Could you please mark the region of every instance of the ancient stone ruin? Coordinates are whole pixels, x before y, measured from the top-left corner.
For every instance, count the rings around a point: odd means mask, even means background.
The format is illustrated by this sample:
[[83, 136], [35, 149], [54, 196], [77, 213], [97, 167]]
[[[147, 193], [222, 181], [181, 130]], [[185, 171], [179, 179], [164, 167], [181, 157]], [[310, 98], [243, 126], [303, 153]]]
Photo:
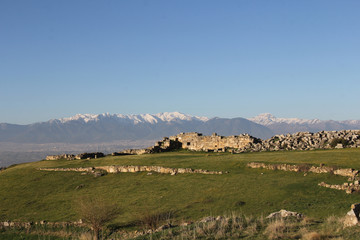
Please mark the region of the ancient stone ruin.
[[42, 220], [43, 221], [33, 222], [20, 222], [8, 221], [0, 222], [0, 229], [9, 228], [23, 228], [27, 229], [32, 227], [35, 226], [44, 226], [61, 227], [80, 226], [86, 226], [82, 221], [82, 220], [71, 222], [50, 222]]
[[343, 169], [334, 167], [324, 166], [312, 166], [304, 164], [299, 165], [281, 164], [267, 164], [259, 162], [251, 162], [246, 165], [251, 168], [262, 168], [272, 170], [281, 170], [285, 171], [302, 172], [324, 173], [332, 173], [335, 175], [339, 175], [341, 176], [354, 178], [359, 174], [359, 170], [348, 168]]
[[324, 182], [319, 183], [318, 185], [322, 187], [330, 188], [331, 189], [342, 190], [346, 192], [348, 194], [350, 194], [354, 192], [359, 192], [360, 190], [360, 185], [358, 180], [356, 180], [356, 181], [348, 183], [349, 182], [346, 182], [340, 185], [334, 185], [328, 184]]
[[259, 151], [261, 144], [261, 140], [253, 137], [247, 134], [236, 136], [227, 136], [229, 137], [220, 136], [215, 133], [210, 136], [204, 136], [199, 133], [182, 133], [175, 136], [169, 137], [169, 141], [180, 142], [182, 148], [195, 151], [207, 151], [224, 152], [231, 149], [232, 150], [236, 149], [237, 150], [258, 149]]
[[179, 149], [186, 149], [194, 151], [219, 152], [229, 152], [236, 153], [249, 152], [270, 151], [293, 150], [308, 150], [321, 149], [344, 148], [353, 148], [360, 147], [360, 130], [344, 130], [342, 131], [322, 131], [317, 133], [303, 132], [299, 132], [294, 134], [280, 135], [273, 136], [272, 138], [265, 140], [258, 139], [247, 134], [226, 137], [218, 135], [215, 133], [210, 136], [204, 136], [200, 133], [193, 132], [191, 133], [181, 133], [175, 136], [167, 137], [155, 144], [155, 146], [145, 149], [136, 149], [126, 150], [119, 153], [134, 154], [155, 153], [169, 151]]
[[[189, 133], [181, 133], [177, 135], [169, 137], [165, 137], [162, 141], [158, 141], [154, 146], [143, 149], [129, 149], [112, 153], [113, 156], [124, 155], [135, 155], [157, 153], [183, 149], [194, 151], [219, 152], [227, 152], [236, 153], [249, 152], [270, 151], [293, 150], [308, 150], [321, 149], [344, 148], [355, 148], [360, 147], [360, 130], [344, 130], [342, 131], [324, 131], [316, 133], [304, 132], [300, 132], [293, 134], [281, 135], [277, 135], [267, 140], [262, 140], [251, 136], [247, 134], [243, 134], [236, 136], [220, 136], [215, 133], [210, 136], [204, 136], [200, 133], [193, 132]], [[89, 159], [103, 157], [104, 153], [85, 153], [77, 155], [66, 154], [51, 156], [47, 156], [46, 160], [51, 160], [66, 159], [70, 160], [77, 159]]]
[[93, 153], [82, 153], [75, 156], [75, 159], [93, 159], [100, 158], [106, 156], [101, 152], [97, 152]]
[[341, 131], [323, 131], [315, 133], [307, 132], [299, 132], [294, 134], [278, 135], [274, 136], [271, 138], [262, 142], [262, 149], [266, 151], [289, 150], [307, 150], [320, 149], [343, 148], [353, 148], [360, 147], [360, 130], [343, 130]]
[[251, 168], [261, 168], [271, 170], [278, 170], [287, 171], [300, 172], [325, 173], [329, 173], [340, 176], [347, 177], [350, 182], [346, 182], [340, 185], [333, 185], [322, 182], [318, 184], [319, 186], [338, 190], [342, 190], [349, 194], [356, 192], [360, 192], [360, 185], [359, 176], [360, 170], [356, 170], [351, 168], [340, 168], [324, 166], [318, 166], [320, 167], [306, 165], [306, 164], [299, 165], [279, 164], [268, 164], [257, 162], [251, 162], [246, 165]]
[[87, 167], [71, 168], [39, 168], [39, 170], [46, 171], [71, 171], [80, 172], [95, 173], [99, 170], [104, 171], [108, 173], [125, 173], [148, 172], [155, 172], [165, 174], [170, 174], [172, 175], [189, 173], [192, 174], [202, 174], [219, 175], [224, 173], [221, 171], [212, 171], [200, 169], [182, 168], [171, 168], [159, 166], [117, 166], [114, 165], [110, 166]]
[[63, 154], [59, 155], [50, 155], [46, 157], [46, 160], [57, 160], [62, 159], [73, 160], [75, 159], [75, 155], [69, 154]]
[[105, 156], [105, 154], [100, 152], [95, 152], [93, 153], [83, 153], [76, 155], [70, 154], [54, 155], [50, 155], [46, 157], [46, 160], [57, 160], [61, 159], [72, 160], [89, 159], [93, 159], [100, 158]]

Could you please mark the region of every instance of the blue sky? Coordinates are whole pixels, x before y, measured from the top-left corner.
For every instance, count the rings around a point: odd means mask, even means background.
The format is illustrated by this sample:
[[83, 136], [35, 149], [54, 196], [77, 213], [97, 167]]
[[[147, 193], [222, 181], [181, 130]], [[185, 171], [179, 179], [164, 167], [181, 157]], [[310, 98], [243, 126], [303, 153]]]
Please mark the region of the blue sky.
[[315, 1], [264, 0], [216, 1], [205, 0], [141, 1], [134, 0], [80, 1], [39, 1], [1, 0], [0, 8], [0, 122], [25, 124], [55, 118], [68, 117], [78, 113], [117, 113], [130, 114], [178, 111], [194, 115], [213, 117], [251, 117], [264, 112], [269, 112], [279, 117], [291, 117], [341, 120], [348, 119], [360, 119], [360, 112], [357, 107], [360, 102], [360, 1], [321, 0]]

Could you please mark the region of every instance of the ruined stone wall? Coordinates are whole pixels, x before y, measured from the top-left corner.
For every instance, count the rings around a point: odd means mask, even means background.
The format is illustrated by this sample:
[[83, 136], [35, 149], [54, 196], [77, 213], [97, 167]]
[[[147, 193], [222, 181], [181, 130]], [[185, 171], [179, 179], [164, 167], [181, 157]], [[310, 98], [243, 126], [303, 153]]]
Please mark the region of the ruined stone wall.
[[76, 160], [85, 159], [91, 159], [103, 157], [105, 156], [103, 153], [99, 152], [95, 152], [93, 153], [82, 153], [77, 155], [69, 154], [54, 155], [50, 155], [46, 157], [46, 160], [58, 160], [62, 159], [71, 160], [78, 159]]
[[359, 175], [359, 170], [354, 169], [350, 168], [339, 168], [327, 166], [312, 166], [304, 164], [299, 165], [281, 164], [267, 164], [260, 162], [251, 162], [246, 165], [251, 168], [262, 168], [270, 170], [280, 170], [284, 171], [303, 172], [324, 173], [331, 173], [335, 175], [338, 175], [346, 177], [354, 178]]
[[181, 168], [171, 168], [159, 166], [118, 166], [112, 165], [110, 166], [105, 166], [89, 167], [81, 168], [83, 167], [75, 168], [40, 168], [37, 170], [46, 171], [58, 171], [65, 172], [69, 171], [74, 172], [84, 172], [93, 173], [97, 170], [102, 170], [108, 173], [124, 173], [147, 172], [154, 172], [173, 175], [180, 174], [190, 173], [195, 174], [205, 174], [218, 175], [224, 173], [221, 171], [210, 171], [201, 169]]
[[69, 154], [63, 154], [59, 155], [50, 155], [46, 157], [46, 160], [53, 160], [66, 159], [71, 160], [75, 159], [75, 155]]
[[260, 140], [250, 136], [246, 134], [242, 135], [234, 136], [227, 136], [229, 137], [220, 136], [215, 133], [210, 136], [203, 136], [202, 134], [194, 132], [195, 133], [182, 133], [175, 136], [170, 137], [170, 140], [177, 141], [181, 143], [183, 149], [187, 149], [197, 151], [225, 151], [228, 149], [247, 149], [256, 144], [260, 142]]

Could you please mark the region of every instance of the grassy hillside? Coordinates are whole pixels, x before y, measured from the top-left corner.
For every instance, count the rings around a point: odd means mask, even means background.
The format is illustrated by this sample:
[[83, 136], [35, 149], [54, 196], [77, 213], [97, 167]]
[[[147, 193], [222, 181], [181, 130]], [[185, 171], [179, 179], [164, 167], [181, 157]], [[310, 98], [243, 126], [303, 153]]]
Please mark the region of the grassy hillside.
[[[114, 220], [114, 224], [122, 226], [130, 226], [137, 222], [144, 214], [166, 212], [173, 212], [174, 221], [195, 220], [208, 215], [219, 215], [233, 211], [241, 212], [247, 215], [261, 216], [282, 209], [300, 212], [310, 217], [323, 219], [331, 215], [343, 216], [348, 211], [351, 204], [360, 201], [360, 194], [348, 195], [344, 192], [320, 187], [316, 184], [322, 181], [329, 183], [345, 183], [346, 178], [329, 174], [319, 174], [309, 173], [305, 176], [301, 173], [246, 168], [246, 164], [253, 161], [277, 163], [291, 163], [295, 164], [304, 163], [318, 165], [322, 163], [330, 166], [349, 167], [360, 169], [360, 149], [342, 149], [337, 150], [273, 152], [250, 153], [240, 154], [188, 152], [177, 152], [135, 156], [119, 156], [88, 160], [75, 160], [41, 161], [13, 166], [4, 171], [0, 172], [0, 221], [8, 220], [17, 221], [74, 221], [79, 219], [75, 211], [77, 199], [84, 195], [101, 196], [108, 201], [117, 204], [121, 209], [121, 214]], [[110, 174], [100, 177], [96, 177], [75, 172], [49, 172], [36, 170], [36, 168], [101, 166], [106, 165], [155, 165], [167, 167], [203, 169], [229, 172], [228, 174], [218, 175], [180, 174], [173, 176], [165, 174], [130, 173]], [[80, 185], [84, 186], [77, 190]]]

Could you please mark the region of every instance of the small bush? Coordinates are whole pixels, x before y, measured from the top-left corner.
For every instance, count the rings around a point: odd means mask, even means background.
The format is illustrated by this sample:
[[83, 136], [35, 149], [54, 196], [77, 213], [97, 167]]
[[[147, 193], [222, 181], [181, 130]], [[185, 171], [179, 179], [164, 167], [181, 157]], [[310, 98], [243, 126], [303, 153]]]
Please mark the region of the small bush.
[[153, 230], [157, 229], [160, 225], [161, 224], [165, 222], [168, 223], [170, 223], [172, 218], [174, 214], [172, 211], [164, 212], [159, 212], [151, 213], [150, 211], [146, 211], [140, 218], [140, 222], [142, 225], [144, 229], [149, 229]]

